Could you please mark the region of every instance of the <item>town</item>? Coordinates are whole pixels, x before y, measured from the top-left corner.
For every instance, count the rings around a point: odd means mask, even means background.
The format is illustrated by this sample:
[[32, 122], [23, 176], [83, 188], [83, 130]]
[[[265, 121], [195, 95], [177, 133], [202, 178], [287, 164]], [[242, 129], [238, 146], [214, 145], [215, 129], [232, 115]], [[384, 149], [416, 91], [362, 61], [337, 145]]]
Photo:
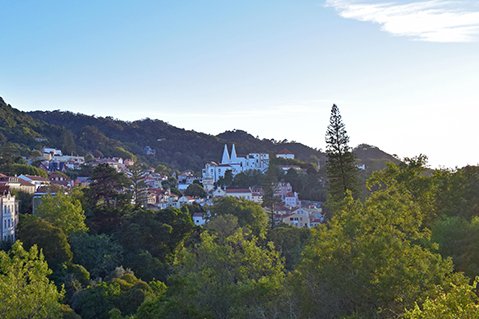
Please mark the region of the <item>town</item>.
[[[260, 153], [251, 153], [242, 157], [237, 155], [235, 146], [233, 143], [229, 152], [228, 145], [224, 145], [221, 161], [206, 163], [201, 175], [189, 170], [181, 172], [174, 171], [169, 174], [157, 171], [153, 168], [144, 168], [139, 172], [142, 186], [142, 207], [154, 210], [165, 209], [169, 207], [180, 208], [186, 205], [197, 205], [204, 208], [204, 213], [196, 212], [191, 215], [195, 225], [201, 226], [208, 222], [210, 215], [208, 207], [214, 205], [216, 198], [231, 197], [263, 204], [264, 190], [262, 185], [247, 185], [247, 187], [234, 187], [225, 182], [228, 178], [232, 179], [239, 174], [257, 173], [264, 174], [269, 170], [270, 154]], [[64, 155], [62, 150], [49, 147], [43, 147], [39, 156], [24, 159], [29, 164], [34, 164], [46, 174], [46, 176], [23, 174], [16, 176], [10, 176], [0, 173], [1, 209], [0, 219], [4, 221], [0, 238], [5, 241], [15, 241], [15, 230], [19, 220], [19, 201], [15, 196], [16, 191], [31, 195], [33, 215], [44, 195], [54, 195], [59, 192], [67, 194], [75, 187], [88, 187], [91, 182], [91, 176], [78, 176], [77, 172], [81, 172], [83, 167], [95, 167], [99, 165], [106, 165], [127, 176], [132, 177], [131, 169], [136, 163], [131, 159], [115, 158], [93, 158], [86, 161], [84, 156]], [[289, 182], [279, 182], [272, 185], [274, 204], [265, 208], [271, 218], [273, 225], [285, 225], [309, 228], [316, 226], [324, 221], [322, 202], [299, 199], [299, 195]], [[295, 159], [295, 155], [286, 149], [273, 155], [277, 158], [286, 159]], [[285, 175], [289, 169], [301, 171], [301, 168], [289, 165], [281, 165], [280, 169]]]

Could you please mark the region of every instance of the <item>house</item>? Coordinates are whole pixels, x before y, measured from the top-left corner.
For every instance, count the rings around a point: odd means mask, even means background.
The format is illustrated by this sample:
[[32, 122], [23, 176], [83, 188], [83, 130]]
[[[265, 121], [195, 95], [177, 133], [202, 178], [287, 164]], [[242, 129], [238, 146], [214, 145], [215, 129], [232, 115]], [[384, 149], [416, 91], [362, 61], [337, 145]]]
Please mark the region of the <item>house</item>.
[[183, 191], [185, 191], [195, 180], [199, 180], [199, 178], [195, 176], [194, 176], [193, 172], [189, 171], [187, 171], [178, 175], [177, 179], [178, 181], [178, 190]]
[[226, 192], [224, 189], [218, 187], [218, 188], [215, 189], [212, 193], [212, 197], [216, 198], [219, 197], [225, 197], [227, 193]]
[[53, 172], [49, 174], [49, 179], [51, 184], [54, 185], [60, 186], [65, 188], [69, 188], [73, 187], [73, 183], [70, 178], [66, 175], [62, 173], [58, 172]]
[[259, 204], [262, 204], [263, 202], [264, 191], [263, 188], [259, 187], [253, 187], [251, 188], [252, 196], [252, 201]]
[[309, 228], [314, 227], [324, 222], [324, 217], [321, 208], [299, 208], [287, 214], [279, 215], [280, 219], [283, 223], [291, 226], [300, 228], [305, 227]]
[[45, 160], [50, 160], [55, 156], [62, 156], [62, 151], [54, 148], [44, 147], [42, 150], [43, 158], [47, 159]]
[[0, 241], [5, 241], [12, 242], [16, 240], [16, 228], [18, 224], [19, 217], [18, 210], [18, 203], [15, 198], [10, 192], [10, 186], [0, 186]]
[[300, 205], [299, 197], [297, 192], [289, 192], [283, 197], [283, 201], [286, 206], [291, 207], [299, 207]]
[[85, 161], [84, 157], [80, 156], [64, 155], [55, 155], [49, 159], [48, 168], [49, 171], [63, 171], [68, 169], [73, 170], [78, 170], [84, 163], [85, 165]]
[[35, 193], [35, 186], [31, 183], [23, 180], [17, 177], [13, 177], [2, 174], [0, 174], [0, 186], [9, 186], [11, 191], [12, 190], [16, 190], [31, 194]]
[[296, 170], [298, 172], [304, 171], [303, 170], [300, 166], [294, 165], [278, 165], [278, 168], [285, 174], [291, 169]]
[[293, 192], [293, 190], [292, 185], [288, 182], [280, 182], [274, 186], [274, 196], [276, 197], [280, 197], [282, 200], [286, 195], [287, 194]]
[[239, 199], [243, 199], [251, 201], [253, 201], [253, 194], [250, 188], [227, 188], [226, 191], [226, 196], [234, 197]]
[[32, 184], [35, 186], [35, 191], [36, 191], [41, 187], [50, 185], [50, 181], [46, 178], [40, 176], [28, 175], [23, 175], [23, 174], [17, 177]]
[[85, 187], [89, 186], [91, 182], [90, 177], [80, 176], [76, 178], [73, 184], [76, 188], [77, 186], [81, 187]]
[[33, 194], [35, 191], [35, 185], [29, 182], [22, 179], [18, 179], [20, 183], [20, 191], [30, 194]]
[[203, 226], [206, 222], [206, 221], [203, 214], [201, 213], [194, 213], [192, 217], [193, 221], [196, 226]]
[[284, 149], [282, 150], [276, 154], [276, 158], [291, 159], [295, 159], [295, 154], [286, 149]]
[[282, 221], [283, 223], [294, 227], [301, 228], [309, 228], [311, 227], [310, 222], [310, 217], [308, 212], [302, 209], [298, 209], [298, 210], [292, 212], [292, 213], [282, 216]]
[[294, 207], [299, 207], [300, 205], [299, 196], [298, 198], [298, 193], [294, 192], [292, 187], [290, 183], [281, 182], [274, 186], [274, 194], [273, 192], [274, 197], [276, 197], [280, 198], [283, 203], [287, 206], [291, 208]]

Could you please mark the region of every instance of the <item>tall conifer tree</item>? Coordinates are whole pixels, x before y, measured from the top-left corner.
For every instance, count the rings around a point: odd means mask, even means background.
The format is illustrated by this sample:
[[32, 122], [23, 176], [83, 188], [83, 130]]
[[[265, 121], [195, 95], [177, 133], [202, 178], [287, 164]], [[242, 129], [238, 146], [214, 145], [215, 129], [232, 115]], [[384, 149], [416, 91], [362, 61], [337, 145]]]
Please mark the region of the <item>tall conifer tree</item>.
[[345, 194], [349, 189], [353, 194], [357, 194], [357, 177], [358, 171], [355, 162], [355, 158], [349, 145], [349, 138], [338, 107], [334, 104], [331, 110], [330, 123], [327, 129], [326, 136], [327, 169], [327, 173], [329, 182], [329, 192], [330, 200], [337, 203], [343, 199]]

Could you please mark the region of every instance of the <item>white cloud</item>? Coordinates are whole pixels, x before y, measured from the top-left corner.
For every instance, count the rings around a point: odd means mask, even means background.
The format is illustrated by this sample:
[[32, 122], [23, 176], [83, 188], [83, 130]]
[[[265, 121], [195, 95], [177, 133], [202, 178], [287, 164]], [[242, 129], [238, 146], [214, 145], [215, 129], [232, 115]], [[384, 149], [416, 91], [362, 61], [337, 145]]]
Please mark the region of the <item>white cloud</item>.
[[387, 2], [383, 0], [326, 0], [326, 6], [335, 8], [341, 17], [361, 21], [376, 23], [380, 25], [382, 30], [397, 36], [403, 36], [418, 40], [432, 42], [473, 42], [479, 39], [479, 4], [477, 0], [429, 0], [401, 2], [391, 0]]

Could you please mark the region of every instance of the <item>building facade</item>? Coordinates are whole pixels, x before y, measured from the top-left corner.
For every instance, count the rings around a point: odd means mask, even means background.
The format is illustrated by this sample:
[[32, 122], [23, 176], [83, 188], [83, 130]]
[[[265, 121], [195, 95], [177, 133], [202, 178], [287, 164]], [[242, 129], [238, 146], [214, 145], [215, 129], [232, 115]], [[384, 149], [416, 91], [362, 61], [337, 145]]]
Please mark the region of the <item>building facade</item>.
[[237, 155], [234, 143], [233, 143], [230, 155], [227, 145], [224, 146], [224, 149], [221, 162], [219, 164], [215, 162], [207, 163], [202, 171], [202, 181], [206, 191], [214, 189], [214, 184], [221, 178], [225, 177], [226, 172], [231, 171], [233, 177], [237, 174], [251, 170], [255, 170], [265, 174], [269, 167], [269, 154], [263, 153], [250, 153], [243, 157]]
[[18, 223], [19, 216], [18, 211], [18, 203], [15, 199], [15, 196], [11, 195], [9, 187], [3, 186], [0, 189], [0, 219], [1, 223], [0, 228], [0, 241], [5, 241], [12, 242], [16, 240], [16, 227]]

